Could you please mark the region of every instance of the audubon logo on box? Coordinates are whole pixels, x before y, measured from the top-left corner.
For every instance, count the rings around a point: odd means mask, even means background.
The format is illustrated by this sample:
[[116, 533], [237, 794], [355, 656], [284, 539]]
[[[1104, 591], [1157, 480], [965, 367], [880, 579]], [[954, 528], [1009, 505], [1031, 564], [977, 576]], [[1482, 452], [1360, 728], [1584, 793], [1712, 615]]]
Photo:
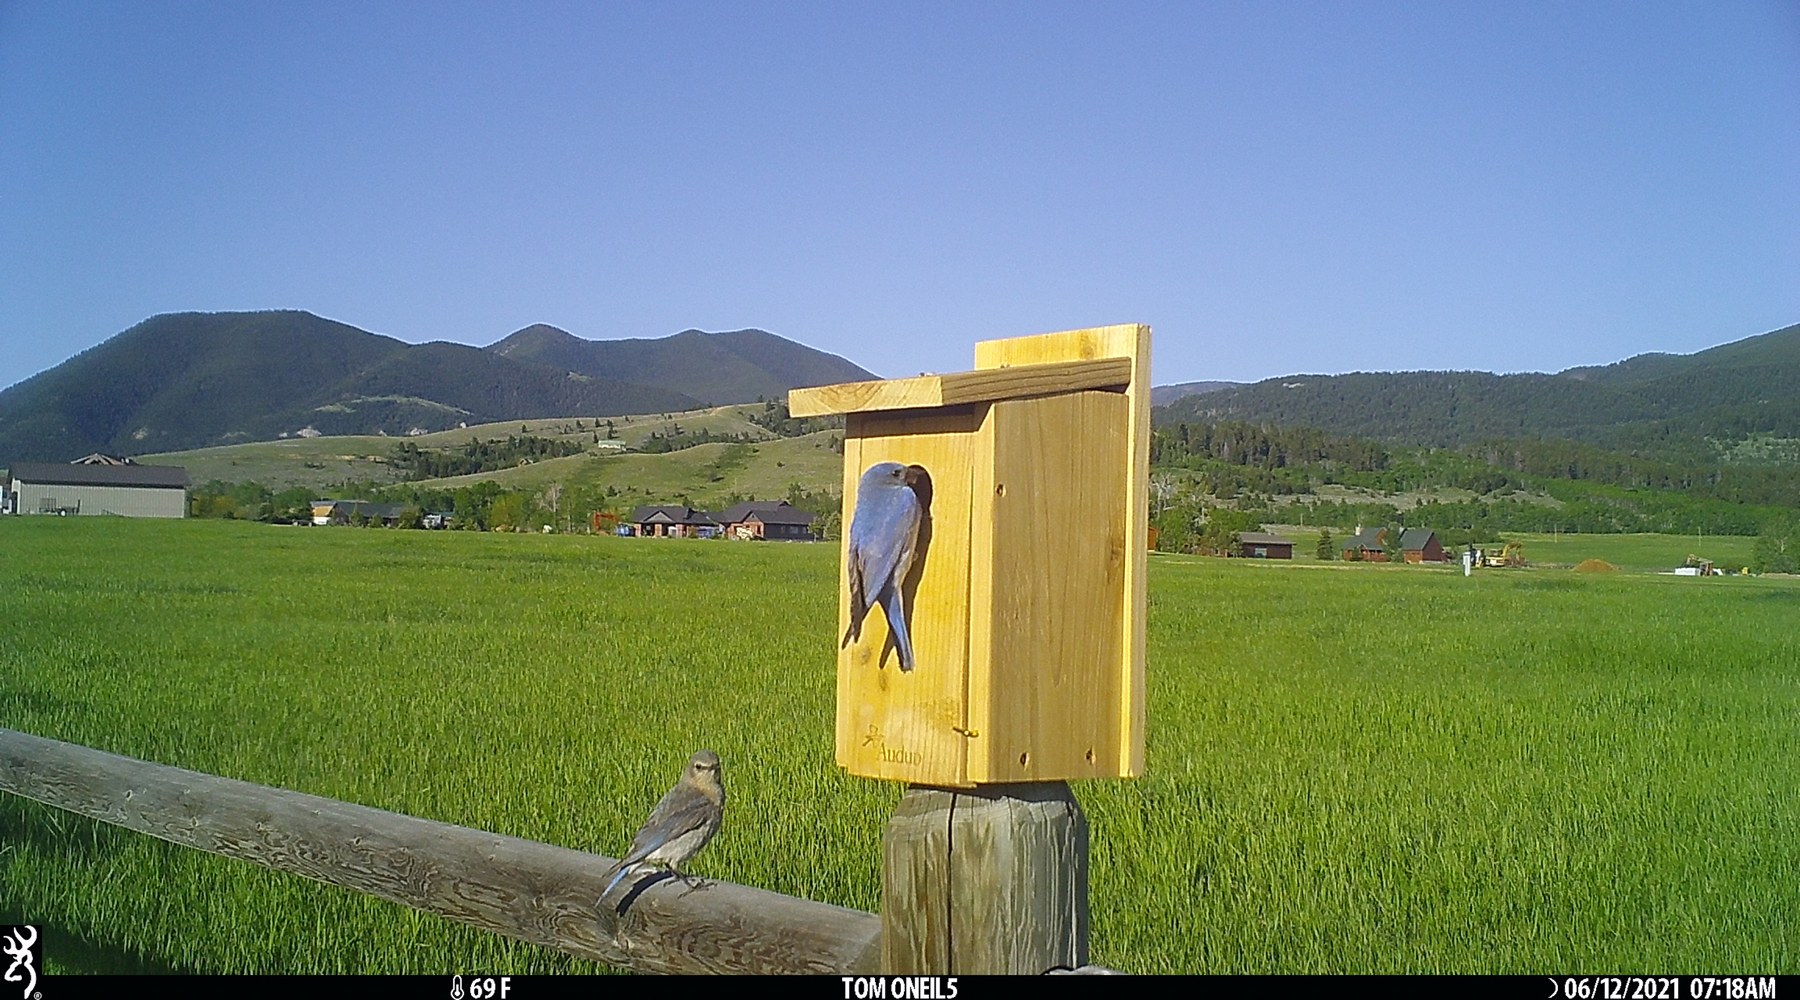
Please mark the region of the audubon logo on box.
[[[41, 1000], [41, 994], [37, 992], [38, 973], [42, 957], [38, 929], [33, 925], [0, 926], [0, 957], [10, 960], [3, 977], [5, 983], [22, 985], [20, 1000]], [[0, 992], [0, 999], [7, 995]]]

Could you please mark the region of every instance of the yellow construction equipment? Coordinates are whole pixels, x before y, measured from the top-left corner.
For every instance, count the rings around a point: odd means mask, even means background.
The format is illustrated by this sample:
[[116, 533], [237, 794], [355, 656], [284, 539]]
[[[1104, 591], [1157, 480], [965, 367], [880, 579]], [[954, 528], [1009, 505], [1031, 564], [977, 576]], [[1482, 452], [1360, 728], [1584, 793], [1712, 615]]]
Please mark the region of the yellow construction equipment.
[[1481, 566], [1488, 568], [1523, 568], [1526, 564], [1523, 555], [1522, 543], [1515, 541], [1504, 543], [1503, 548], [1482, 550]]
[[1685, 561], [1683, 567], [1677, 570], [1678, 575], [1695, 575], [1702, 576], [1723, 575], [1716, 567], [1712, 560], [1704, 559], [1696, 555], [1690, 554]]

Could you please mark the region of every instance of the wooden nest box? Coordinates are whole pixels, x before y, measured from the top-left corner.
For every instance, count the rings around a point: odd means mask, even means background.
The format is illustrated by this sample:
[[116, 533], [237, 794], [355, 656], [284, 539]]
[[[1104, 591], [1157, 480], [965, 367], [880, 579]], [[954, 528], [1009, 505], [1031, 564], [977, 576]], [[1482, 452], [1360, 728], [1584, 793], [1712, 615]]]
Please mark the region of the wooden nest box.
[[912, 566], [902, 586], [916, 669], [903, 671], [882, 607], [867, 612], [858, 640], [848, 640], [851, 602], [847, 573], [841, 574], [836, 743], [838, 764], [855, 775], [946, 787], [1139, 775], [1144, 753], [1144, 643], [1149, 422], [1149, 327], [1124, 325], [977, 343], [974, 371], [792, 390], [788, 403], [793, 417], [846, 414], [843, 519], [846, 565], [860, 479], [873, 464], [892, 461], [925, 470], [915, 489], [926, 508]]

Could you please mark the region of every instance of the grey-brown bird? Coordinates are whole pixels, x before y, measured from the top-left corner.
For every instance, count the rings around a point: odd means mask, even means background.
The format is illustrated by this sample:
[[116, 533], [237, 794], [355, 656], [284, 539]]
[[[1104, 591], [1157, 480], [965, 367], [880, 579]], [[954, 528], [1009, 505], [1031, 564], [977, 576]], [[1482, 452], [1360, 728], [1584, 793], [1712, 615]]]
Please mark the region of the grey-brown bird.
[[602, 900], [636, 865], [647, 864], [666, 867], [685, 880], [681, 867], [701, 850], [720, 829], [725, 800], [720, 759], [714, 751], [702, 750], [691, 757], [681, 778], [662, 798], [635, 836], [627, 853], [612, 869], [616, 873], [601, 894]]

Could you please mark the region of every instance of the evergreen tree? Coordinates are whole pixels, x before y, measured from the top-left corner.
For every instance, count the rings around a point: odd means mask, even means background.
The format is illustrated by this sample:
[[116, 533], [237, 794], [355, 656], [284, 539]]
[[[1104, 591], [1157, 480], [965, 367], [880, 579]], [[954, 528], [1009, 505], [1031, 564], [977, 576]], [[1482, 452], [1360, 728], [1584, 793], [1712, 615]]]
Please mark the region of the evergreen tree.
[[1401, 537], [1404, 530], [1400, 525], [1389, 525], [1383, 531], [1381, 538], [1382, 547], [1389, 563], [1399, 563], [1404, 562], [1404, 553], [1401, 542]]

